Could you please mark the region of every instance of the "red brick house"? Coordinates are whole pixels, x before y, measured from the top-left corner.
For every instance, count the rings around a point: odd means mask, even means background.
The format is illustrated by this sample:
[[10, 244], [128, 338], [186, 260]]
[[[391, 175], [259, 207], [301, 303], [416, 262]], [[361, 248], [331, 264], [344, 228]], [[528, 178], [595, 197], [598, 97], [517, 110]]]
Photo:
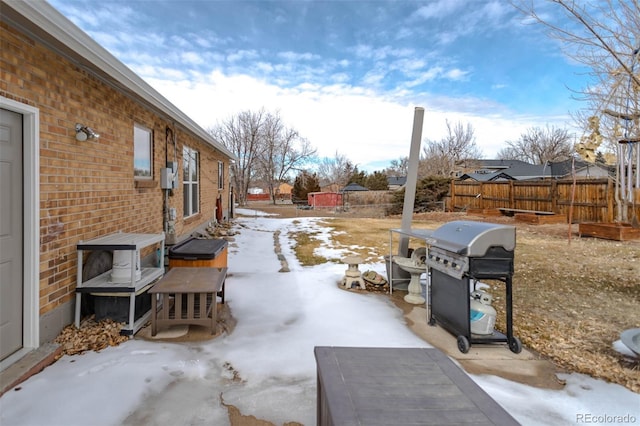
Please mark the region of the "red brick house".
[[[182, 112], [46, 2], [0, 1], [0, 244], [0, 298], [2, 302], [0, 329], [0, 371], [42, 344], [53, 340], [64, 326], [73, 322], [78, 258], [76, 247], [78, 242], [118, 232], [157, 234], [174, 229], [177, 240], [216, 218], [227, 217], [230, 205], [229, 164], [234, 155]], [[177, 179], [171, 179], [171, 171], [176, 171]]]

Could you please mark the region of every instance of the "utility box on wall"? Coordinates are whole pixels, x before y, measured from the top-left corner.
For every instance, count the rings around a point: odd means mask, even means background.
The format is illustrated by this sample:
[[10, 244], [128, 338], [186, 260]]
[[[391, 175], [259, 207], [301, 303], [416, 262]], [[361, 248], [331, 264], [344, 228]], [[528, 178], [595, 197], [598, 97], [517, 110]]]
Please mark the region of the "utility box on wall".
[[175, 189], [175, 184], [174, 173], [172, 169], [168, 168], [162, 168], [161, 170], [160, 183], [161, 189]]

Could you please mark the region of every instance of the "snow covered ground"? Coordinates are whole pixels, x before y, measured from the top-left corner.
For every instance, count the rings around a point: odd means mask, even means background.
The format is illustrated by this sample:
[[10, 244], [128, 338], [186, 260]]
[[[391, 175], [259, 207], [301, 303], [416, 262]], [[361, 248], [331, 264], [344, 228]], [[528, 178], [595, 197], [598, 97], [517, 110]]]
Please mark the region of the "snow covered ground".
[[[344, 265], [331, 263], [302, 268], [296, 260], [287, 233], [294, 230], [313, 229], [327, 243], [329, 230], [318, 225], [315, 218], [275, 219], [251, 213], [251, 217], [236, 219], [236, 226], [240, 233], [230, 248], [226, 300], [238, 325], [232, 333], [210, 341], [178, 344], [133, 339], [117, 347], [75, 356], [66, 356], [0, 398], [0, 422], [2, 426], [25, 425], [41, 426], [136, 425], [229, 425], [228, 413], [222, 402], [237, 406], [242, 413], [270, 421], [278, 426], [290, 420], [313, 426], [316, 421], [316, 373], [313, 347], [318, 346], [424, 347], [430, 346], [409, 330], [400, 311], [384, 295], [362, 294], [340, 290], [336, 284], [344, 274]], [[561, 375], [567, 384], [563, 390], [547, 390], [530, 387], [493, 376], [470, 376], [523, 425], [620, 424], [640, 424], [640, 396], [622, 387], [578, 374]], [[279, 273], [280, 263], [274, 252], [274, 232], [279, 230], [282, 250], [292, 272]], [[325, 254], [344, 255], [349, 249], [325, 246]], [[384, 273], [384, 263], [366, 266]], [[624, 351], [624, 346], [617, 342], [616, 349]]]

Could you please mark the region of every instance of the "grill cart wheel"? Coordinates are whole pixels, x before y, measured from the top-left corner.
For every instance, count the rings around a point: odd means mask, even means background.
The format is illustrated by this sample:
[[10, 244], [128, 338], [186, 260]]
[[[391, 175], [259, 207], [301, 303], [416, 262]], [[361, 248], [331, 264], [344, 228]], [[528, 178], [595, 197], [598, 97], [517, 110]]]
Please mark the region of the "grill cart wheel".
[[468, 352], [470, 348], [470, 343], [466, 336], [461, 335], [457, 337], [457, 345], [460, 352], [464, 353], [468, 353]]
[[518, 338], [514, 336], [509, 343], [509, 348], [512, 352], [517, 354], [521, 352], [522, 348], [522, 346], [521, 342]]

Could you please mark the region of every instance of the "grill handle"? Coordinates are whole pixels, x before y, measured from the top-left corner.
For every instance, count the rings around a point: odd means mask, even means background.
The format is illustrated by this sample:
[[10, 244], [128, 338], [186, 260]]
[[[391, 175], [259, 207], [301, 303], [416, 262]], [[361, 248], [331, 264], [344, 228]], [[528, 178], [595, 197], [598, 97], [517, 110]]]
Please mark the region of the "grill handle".
[[467, 254], [468, 247], [465, 245], [456, 244], [448, 241], [439, 240], [434, 241], [436, 242], [432, 245], [439, 248], [455, 253], [459, 255], [466, 256]]

